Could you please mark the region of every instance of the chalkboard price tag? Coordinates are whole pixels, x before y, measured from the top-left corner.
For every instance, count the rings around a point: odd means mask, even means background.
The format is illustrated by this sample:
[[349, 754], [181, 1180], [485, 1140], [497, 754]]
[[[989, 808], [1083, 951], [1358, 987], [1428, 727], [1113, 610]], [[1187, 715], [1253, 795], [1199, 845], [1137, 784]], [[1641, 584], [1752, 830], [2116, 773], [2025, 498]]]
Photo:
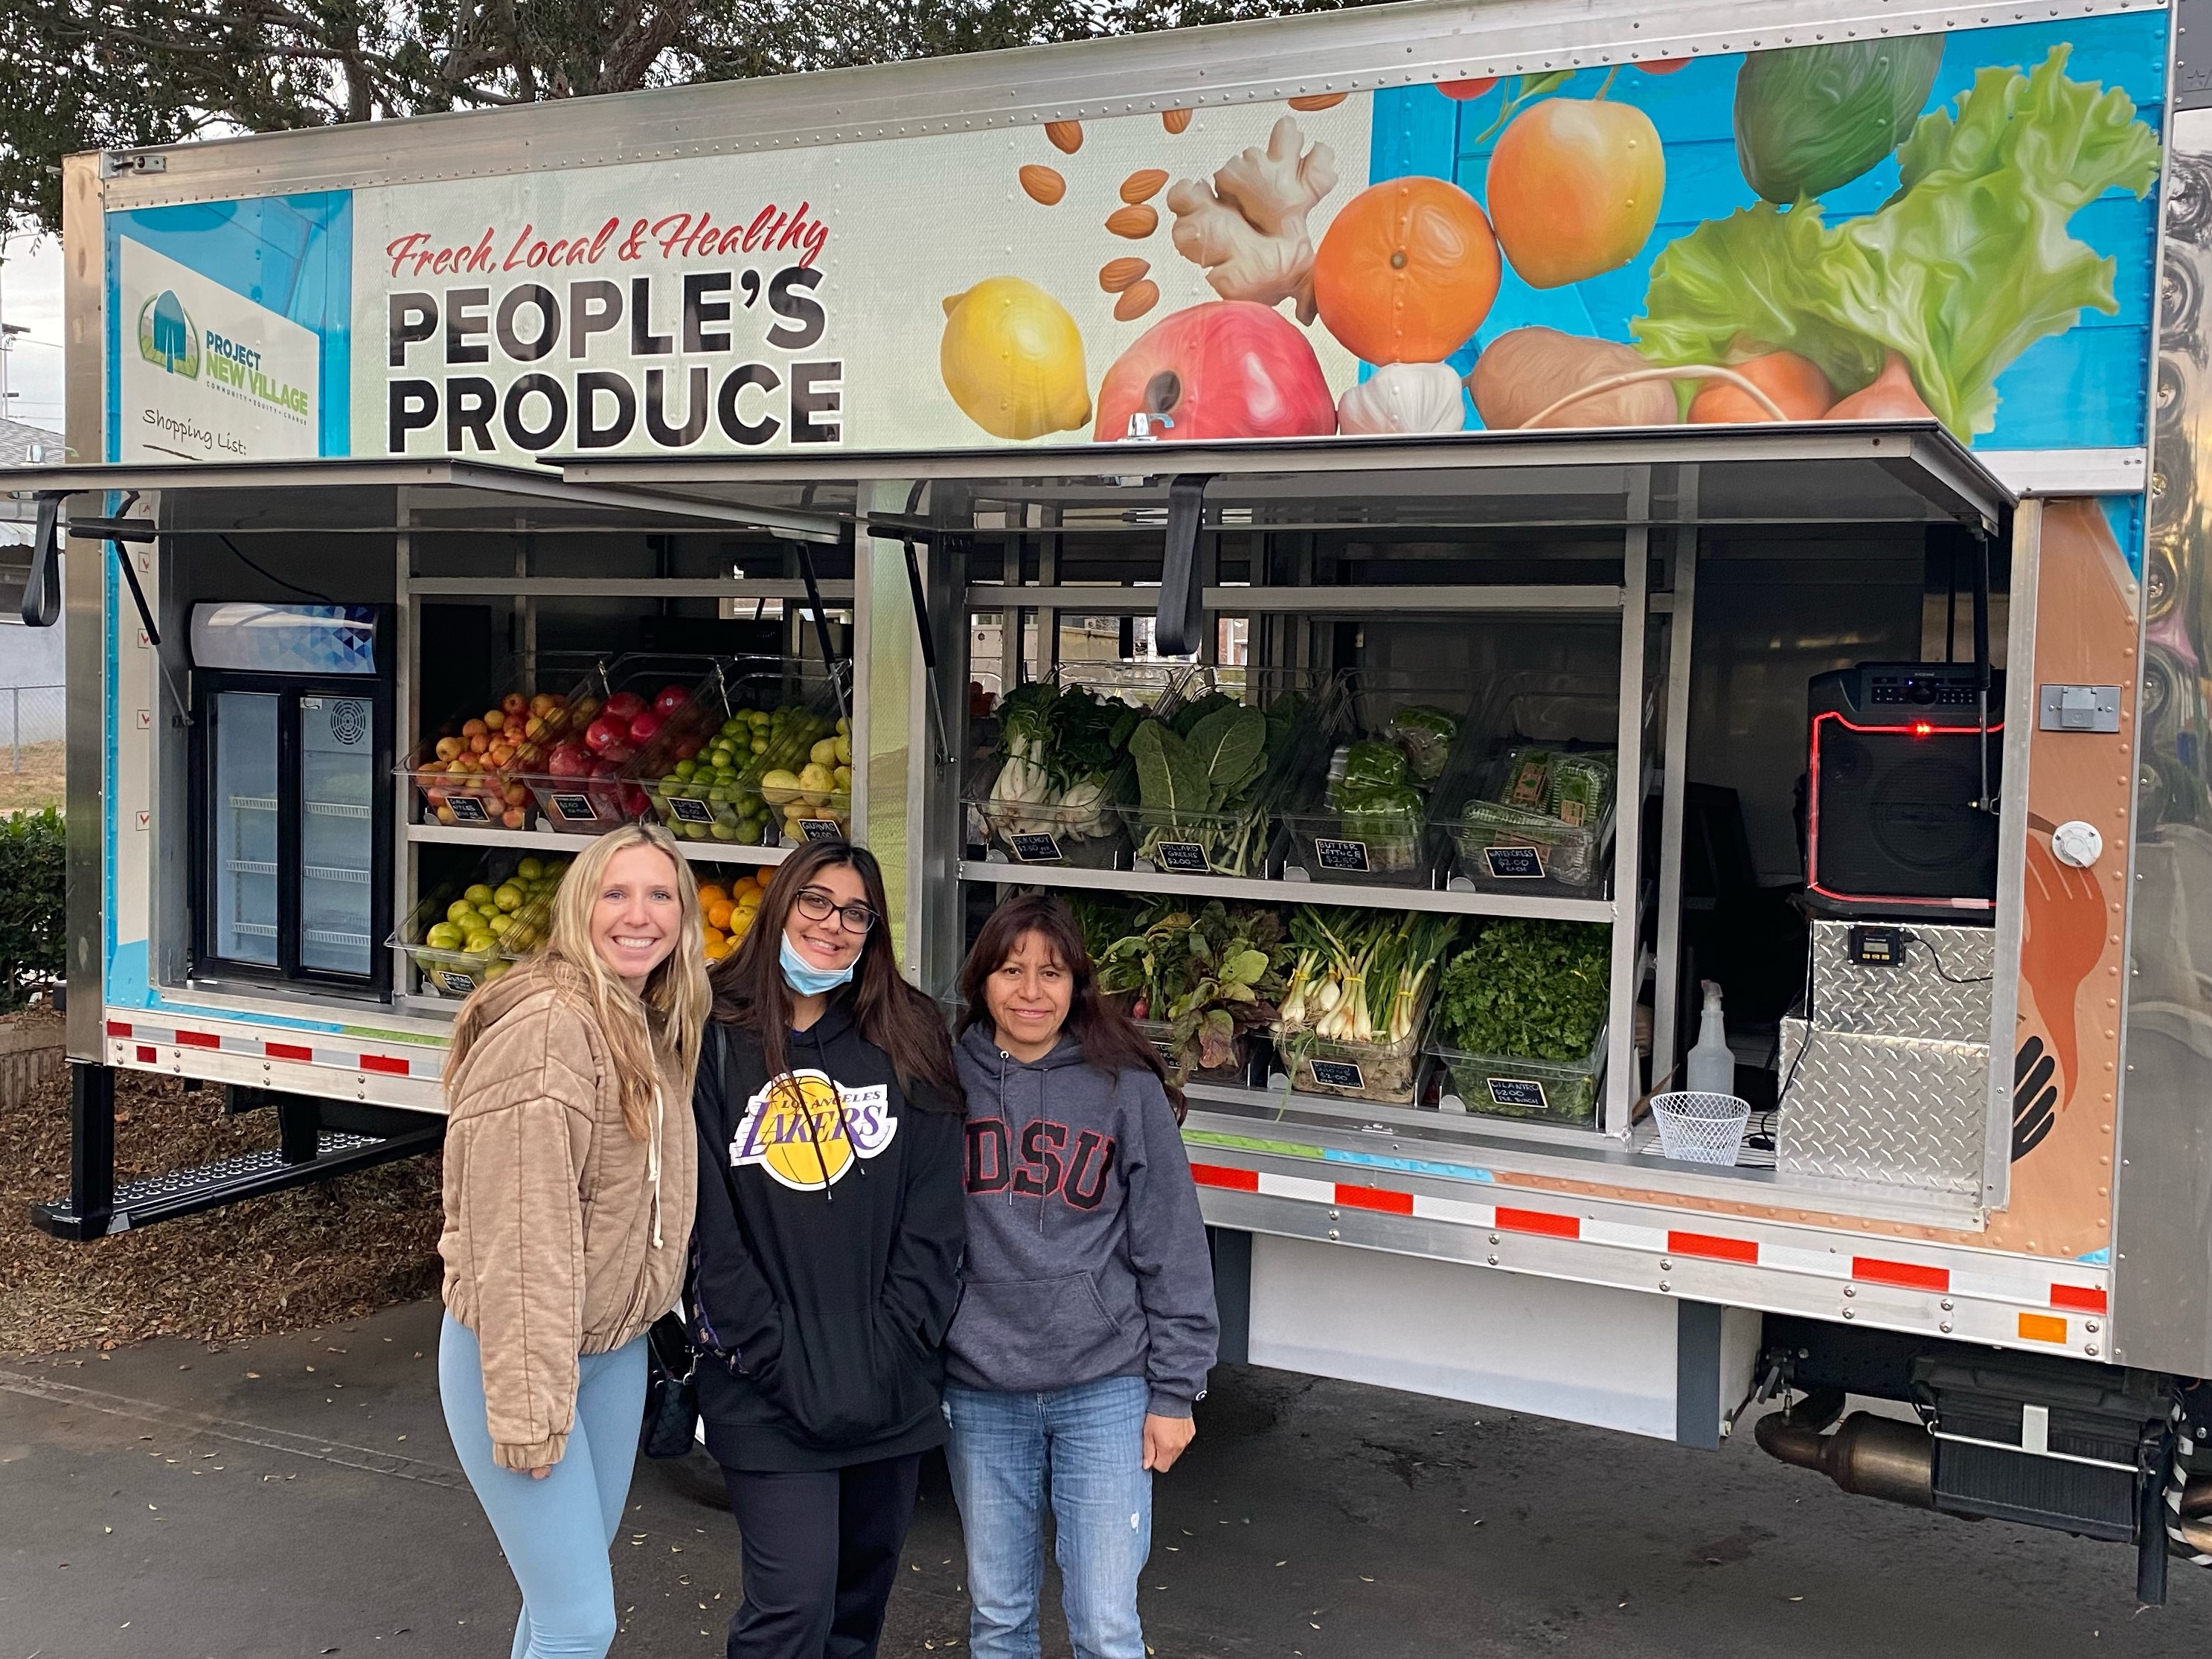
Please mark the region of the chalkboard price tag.
[[1541, 849], [1529, 846], [1494, 846], [1483, 850], [1490, 877], [1498, 879], [1541, 879], [1546, 874]]
[[584, 794], [556, 793], [549, 798], [555, 816], [567, 822], [588, 823], [596, 821], [598, 816], [589, 798]]
[[842, 839], [843, 829], [835, 819], [800, 819], [799, 826], [805, 838], [808, 842]]
[[714, 821], [712, 809], [707, 802], [693, 798], [672, 795], [666, 798], [669, 808], [678, 820], [685, 823], [710, 824]]
[[473, 796], [456, 795], [448, 798], [447, 805], [457, 823], [484, 824], [490, 821], [489, 815], [482, 801]]
[[446, 991], [452, 994], [465, 997], [473, 993], [477, 987], [475, 980], [470, 976], [452, 971], [441, 970], [434, 976]]
[[1060, 862], [1064, 858], [1058, 839], [1048, 834], [1015, 834], [1008, 837], [1010, 847], [1016, 859], [1025, 863]]
[[1367, 845], [1363, 842], [1317, 838], [1315, 842], [1316, 858], [1323, 872], [1346, 872], [1364, 874], [1370, 872]]
[[1153, 846], [1152, 857], [1156, 867], [1162, 871], [1179, 873], [1204, 874], [1208, 872], [1209, 866], [1203, 846], [1194, 842], [1158, 842]]
[[1364, 1089], [1364, 1077], [1360, 1066], [1348, 1061], [1315, 1060], [1310, 1062], [1316, 1083], [1325, 1087], [1356, 1091]]
[[1540, 1110], [1548, 1109], [1548, 1101], [1543, 1085], [1534, 1080], [1492, 1078], [1486, 1080], [1487, 1090], [1494, 1104], [1507, 1109]]

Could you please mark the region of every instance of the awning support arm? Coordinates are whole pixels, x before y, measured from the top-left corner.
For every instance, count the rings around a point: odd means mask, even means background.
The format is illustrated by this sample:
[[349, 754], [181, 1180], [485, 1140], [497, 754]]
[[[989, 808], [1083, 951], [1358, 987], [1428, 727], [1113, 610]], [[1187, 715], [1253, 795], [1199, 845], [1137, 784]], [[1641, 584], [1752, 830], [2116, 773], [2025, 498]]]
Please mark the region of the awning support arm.
[[840, 662], [833, 648], [810, 544], [804, 540], [793, 540], [807, 592], [821, 652], [836, 695], [842, 718], [850, 721], [851, 714]]
[[1154, 649], [1162, 657], [1194, 655], [1200, 650], [1203, 613], [1202, 574], [1196, 546], [1203, 521], [1205, 494], [1212, 475], [1190, 474], [1170, 479], [1160, 601], [1156, 619]]

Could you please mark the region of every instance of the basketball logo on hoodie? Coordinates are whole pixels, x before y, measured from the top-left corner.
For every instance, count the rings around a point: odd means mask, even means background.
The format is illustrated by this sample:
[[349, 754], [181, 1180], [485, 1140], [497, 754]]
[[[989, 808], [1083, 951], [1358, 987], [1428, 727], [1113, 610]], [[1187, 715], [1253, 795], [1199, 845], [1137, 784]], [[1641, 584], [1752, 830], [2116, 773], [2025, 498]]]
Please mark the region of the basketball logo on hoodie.
[[773, 1180], [796, 1190], [820, 1189], [842, 1179], [858, 1158], [872, 1158], [891, 1143], [898, 1124], [889, 1114], [887, 1085], [846, 1088], [817, 1069], [787, 1072], [752, 1096], [730, 1147], [732, 1168], [758, 1164]]

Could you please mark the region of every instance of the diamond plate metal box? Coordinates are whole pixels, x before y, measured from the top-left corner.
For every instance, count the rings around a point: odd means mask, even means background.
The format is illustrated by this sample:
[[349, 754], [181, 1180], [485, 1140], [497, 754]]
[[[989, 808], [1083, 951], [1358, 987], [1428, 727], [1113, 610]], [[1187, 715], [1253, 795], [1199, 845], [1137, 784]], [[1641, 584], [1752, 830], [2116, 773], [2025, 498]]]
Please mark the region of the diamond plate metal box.
[[1847, 941], [1854, 923], [1822, 920], [1813, 922], [1812, 1018], [1819, 1029], [1875, 1036], [1986, 1044], [1990, 1035], [1995, 929], [1914, 923], [1899, 964], [1870, 967], [1850, 962]]
[[1993, 929], [1917, 924], [1897, 966], [1863, 966], [1849, 960], [1849, 922], [1821, 921], [1814, 923], [1813, 1020], [1784, 1020], [1779, 1073], [1787, 1082], [1776, 1143], [1779, 1170], [1972, 1200], [1980, 1197], [1985, 1139]]
[[1981, 1195], [1988, 1045], [1865, 1035], [1814, 1028], [1808, 1050], [1806, 1022], [1790, 1018], [1783, 1021], [1781, 1074], [1791, 1079], [1777, 1132], [1777, 1167], [1785, 1174], [1811, 1175], [1971, 1199]]

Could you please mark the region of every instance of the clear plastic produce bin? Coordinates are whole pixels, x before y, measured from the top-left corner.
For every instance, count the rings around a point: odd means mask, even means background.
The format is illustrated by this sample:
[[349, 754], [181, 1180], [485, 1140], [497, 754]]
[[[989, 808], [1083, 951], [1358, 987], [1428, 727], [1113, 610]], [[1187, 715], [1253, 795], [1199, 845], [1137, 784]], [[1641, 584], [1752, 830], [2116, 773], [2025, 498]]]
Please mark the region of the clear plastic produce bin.
[[[1613, 830], [1613, 756], [1609, 752], [1572, 753], [1525, 748], [1512, 750], [1492, 772], [1490, 787], [1466, 803], [1450, 826], [1459, 855], [1458, 872], [1471, 885], [1487, 890], [1589, 891], [1601, 884], [1606, 872], [1603, 857]], [[1564, 795], [1555, 778], [1532, 802], [1495, 798], [1512, 792], [1512, 781], [1538, 766], [1572, 774]]]
[[632, 776], [634, 763], [680, 719], [718, 675], [717, 665], [709, 656], [633, 653], [594, 663], [567, 693], [568, 722], [538, 760], [514, 776], [530, 790], [539, 825], [557, 833], [595, 836], [651, 815], [651, 802]]
[[1411, 1104], [1416, 1097], [1423, 1058], [1422, 1029], [1425, 1018], [1416, 1020], [1413, 1032], [1397, 1042], [1365, 1042], [1316, 1038], [1302, 1032], [1278, 1032], [1275, 1048], [1290, 1069], [1292, 1089], [1297, 1092], [1346, 1097], [1384, 1103]]
[[[1472, 726], [1466, 690], [1427, 685], [1398, 676], [1369, 674], [1348, 678], [1334, 748], [1324, 774], [1304, 791], [1297, 808], [1282, 815], [1291, 838], [1291, 859], [1316, 882], [1432, 888], [1447, 853], [1439, 828], [1465, 796], [1466, 757]], [[1395, 753], [1401, 769], [1395, 779], [1382, 777], [1368, 762]]]
[[840, 729], [836, 689], [818, 665], [763, 658], [742, 658], [726, 663], [632, 765], [629, 775], [651, 808], [680, 839], [744, 846], [774, 846], [848, 836], [851, 816], [849, 733]]
[[1000, 787], [1012, 761], [1006, 750], [1006, 699], [1000, 700], [1000, 741], [978, 762], [965, 795], [970, 834], [998, 856], [1017, 865], [1127, 869], [1130, 862], [1130, 841], [1118, 807], [1135, 796], [1135, 783], [1127, 747], [1139, 711], [1151, 711], [1167, 703], [1188, 665], [1127, 661], [1069, 661], [1057, 665], [1043, 683], [1058, 694], [1079, 690], [1105, 705], [1127, 712], [1119, 744], [1114, 746], [1096, 798], [1072, 804]]
[[1601, 1028], [1588, 1057], [1566, 1062], [1465, 1053], [1438, 1042], [1431, 1048], [1446, 1069], [1448, 1088], [1471, 1114], [1537, 1121], [1586, 1127], [1595, 1124], [1606, 1056], [1606, 1032]]
[[[1246, 1081], [1258, 1038], [1251, 1032], [1238, 1032], [1234, 1041], [1237, 1060], [1227, 1066], [1194, 1068], [1186, 1081], [1240, 1085]], [[1172, 1041], [1172, 1026], [1167, 1022], [1146, 1018], [1133, 1021], [1142, 1035], [1152, 1042], [1172, 1073], [1176, 1062]]]
[[[415, 792], [422, 821], [465, 830], [514, 830], [529, 827], [533, 797], [523, 778], [531, 747], [549, 750], [568, 733], [574, 713], [567, 693], [532, 692], [519, 663], [510, 659], [489, 682], [517, 688], [456, 712], [419, 740], [395, 769]], [[550, 670], [550, 657], [540, 659], [540, 682], [564, 683], [574, 658], [560, 658], [566, 672]], [[496, 730], [489, 724], [493, 714], [500, 716]]]
[[1013, 864], [1056, 867], [1127, 868], [1130, 861], [1129, 835], [1109, 795], [1091, 806], [1049, 806], [994, 799], [992, 791], [1001, 767], [993, 766], [990, 784], [972, 793], [967, 806], [994, 851]]
[[[471, 881], [444, 883], [413, 907], [386, 944], [404, 958], [401, 975], [411, 963], [424, 994], [443, 999], [464, 999], [489, 980], [501, 976], [543, 942], [550, 925], [552, 895], [568, 860], [502, 850], [488, 856]], [[511, 884], [524, 890], [520, 901], [511, 908], [497, 904], [497, 896]], [[453, 920], [456, 905], [469, 904], [481, 923]], [[487, 902], [501, 921], [482, 913]], [[481, 889], [483, 896], [471, 902], [470, 896]]]
[[1242, 705], [1259, 708], [1266, 721], [1266, 770], [1220, 811], [1205, 811], [1145, 805], [1142, 775], [1137, 775], [1118, 811], [1129, 830], [1138, 866], [1172, 873], [1255, 878], [1267, 874], [1279, 807], [1311, 787], [1328, 764], [1331, 732], [1340, 722], [1341, 681], [1302, 670], [1192, 668], [1157, 712], [1171, 724], [1196, 707]]

